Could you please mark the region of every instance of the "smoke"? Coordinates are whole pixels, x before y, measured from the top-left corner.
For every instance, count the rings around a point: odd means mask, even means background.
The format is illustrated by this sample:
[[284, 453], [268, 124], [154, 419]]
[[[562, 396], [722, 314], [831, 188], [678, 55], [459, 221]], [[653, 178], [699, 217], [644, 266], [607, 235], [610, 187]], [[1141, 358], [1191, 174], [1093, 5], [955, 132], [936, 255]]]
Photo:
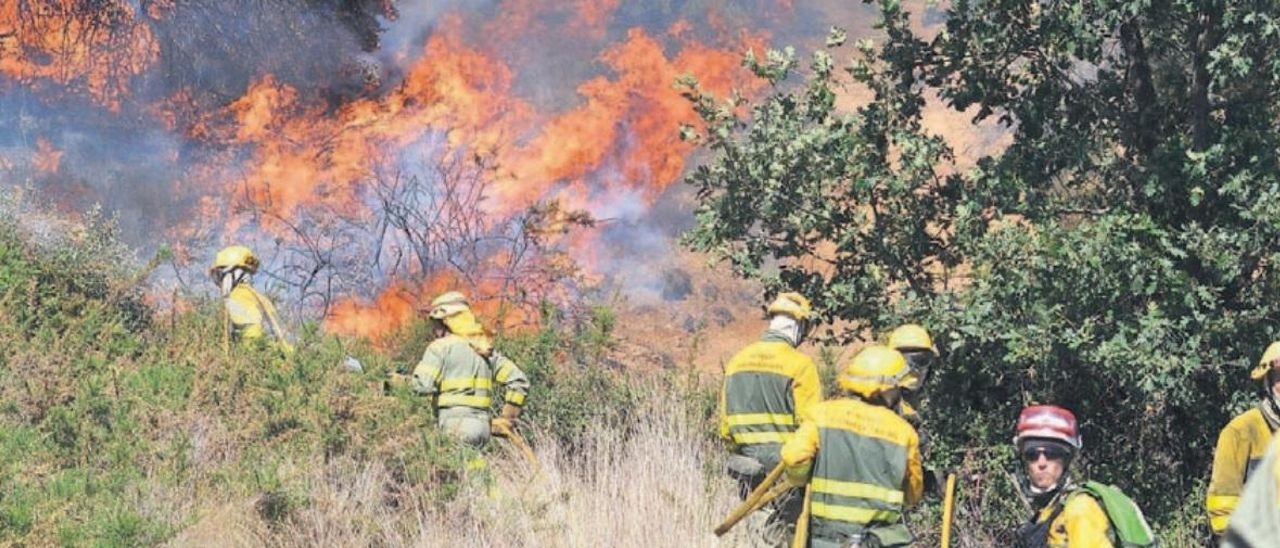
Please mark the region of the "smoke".
[[[437, 2], [258, 0], [37, 0], [0, 2], [0, 185], [31, 185], [64, 212], [81, 212], [98, 203], [120, 218], [125, 238], [146, 253], [165, 244], [177, 250], [177, 280], [194, 280], [214, 250], [233, 241], [253, 244], [265, 261], [264, 279], [300, 311], [379, 310], [377, 299], [361, 305], [345, 299], [377, 297], [401, 310], [462, 270], [449, 262], [479, 269], [479, 276], [449, 282], [509, 292], [496, 273], [605, 280], [645, 299], [661, 292], [676, 234], [691, 222], [691, 201], [678, 184], [693, 148], [676, 137], [678, 124], [697, 120], [671, 83], [688, 72], [717, 93], [762, 91], [738, 64], [743, 51], [780, 43], [811, 49], [834, 24], [868, 35], [876, 13], [872, 7], [840, 1], [656, 2], [611, 0], [458, 0]], [[396, 219], [440, 224], [429, 210], [456, 188], [481, 189], [484, 198], [469, 202], [480, 218], [447, 234], [397, 229]], [[584, 278], [571, 277], [557, 261], [562, 251], [585, 267]], [[560, 227], [582, 223], [587, 216], [603, 220], [597, 228], [566, 235]], [[553, 253], [535, 258], [528, 246], [542, 246]], [[465, 249], [454, 243], [484, 241]]]

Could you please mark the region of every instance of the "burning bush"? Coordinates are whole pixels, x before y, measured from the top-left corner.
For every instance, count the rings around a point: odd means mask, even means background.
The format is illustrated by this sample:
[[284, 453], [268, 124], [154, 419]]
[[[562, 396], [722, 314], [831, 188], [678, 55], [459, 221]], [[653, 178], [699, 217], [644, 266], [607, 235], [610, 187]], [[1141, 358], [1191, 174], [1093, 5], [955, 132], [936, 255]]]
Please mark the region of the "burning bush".
[[[288, 358], [255, 348], [228, 356], [221, 353], [218, 304], [191, 296], [189, 310], [150, 310], [141, 299], [147, 268], [115, 241], [110, 223], [91, 217], [81, 222], [54, 219], [26, 208], [0, 226], [0, 347], [6, 348], [0, 368], [0, 481], [0, 543], [145, 545], [166, 542], [295, 545], [316, 543], [414, 545], [474, 534], [496, 545], [527, 545], [534, 537], [556, 546], [609, 534], [614, 545], [641, 545], [653, 527], [675, 523], [689, 535], [706, 538], [710, 524], [733, 500], [723, 479], [691, 481], [668, 473], [672, 454], [689, 455], [679, 466], [691, 475], [714, 467], [704, 408], [690, 414], [680, 412], [684, 386], [658, 377], [635, 380], [605, 366], [611, 346], [612, 312], [598, 308], [588, 321], [548, 313], [538, 332], [500, 339], [497, 345], [527, 369], [535, 384], [526, 416], [547, 466], [546, 476], [531, 481], [531, 471], [497, 445], [487, 452], [491, 479], [478, 481], [465, 465], [476, 453], [436, 434], [426, 399], [404, 394], [383, 396], [381, 378], [393, 368], [413, 365], [425, 345], [421, 322], [391, 340], [387, 359], [365, 341], [322, 334], [312, 326], [302, 330], [298, 353]], [[642, 512], [620, 522], [606, 498], [624, 491]], [[365, 374], [346, 373], [336, 367], [350, 353], [366, 364]], [[487, 499], [485, 482], [495, 483], [512, 498]], [[490, 518], [499, 510], [514, 513], [515, 522]], [[690, 511], [674, 517], [668, 509], [673, 502]], [[626, 477], [611, 473], [620, 466], [638, 473]], [[642, 394], [664, 395], [650, 404]]]

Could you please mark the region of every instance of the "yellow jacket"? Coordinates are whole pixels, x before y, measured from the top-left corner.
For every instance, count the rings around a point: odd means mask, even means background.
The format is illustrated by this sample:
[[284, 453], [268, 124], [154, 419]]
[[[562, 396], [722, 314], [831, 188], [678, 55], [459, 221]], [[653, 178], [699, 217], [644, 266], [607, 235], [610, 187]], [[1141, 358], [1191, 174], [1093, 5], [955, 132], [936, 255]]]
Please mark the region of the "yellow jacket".
[[816, 368], [810, 358], [792, 347], [786, 339], [767, 331], [762, 340], [752, 343], [736, 354], [726, 366], [720, 404], [720, 436], [738, 446], [762, 444], [780, 444], [786, 441], [802, 421], [808, 420], [812, 407], [822, 399], [821, 385]]
[[413, 372], [413, 387], [418, 393], [436, 396], [437, 408], [466, 407], [488, 411], [492, 403], [495, 381], [503, 387], [505, 403], [520, 406], [524, 405], [530, 386], [529, 378], [509, 359], [496, 353], [485, 356], [479, 353], [468, 337], [451, 334], [437, 339], [430, 344]]
[[1239, 505], [1231, 517], [1229, 529], [1222, 543], [1223, 548], [1261, 548], [1274, 545], [1280, 537], [1280, 457], [1280, 438], [1273, 438], [1270, 448], [1257, 468], [1256, 473], [1248, 482], [1241, 496]]
[[1206, 497], [1206, 506], [1211, 528], [1216, 535], [1220, 535], [1227, 529], [1229, 518], [1239, 502], [1239, 498], [1249, 474], [1263, 457], [1272, 437], [1272, 426], [1268, 423], [1259, 407], [1255, 407], [1233, 419], [1220, 433], [1215, 451], [1211, 478]]
[[810, 470], [810, 534], [816, 538], [843, 539], [873, 528], [882, 540], [890, 537], [911, 539], [901, 520], [902, 508], [916, 504], [923, 494], [923, 474], [917, 431], [891, 409], [867, 403], [859, 399], [842, 398], [818, 403], [812, 410], [812, 420], [803, 422], [793, 437], [781, 448], [781, 457], [790, 477], [802, 477]]
[[1066, 496], [1060, 514], [1053, 516], [1059, 505], [1056, 499], [1038, 512], [1035, 523], [1043, 523], [1052, 517], [1053, 521], [1049, 525], [1047, 546], [1051, 548], [1109, 548], [1113, 546], [1109, 519], [1098, 501], [1088, 494], [1076, 491], [1070, 491], [1060, 496]]
[[247, 283], [242, 283], [235, 286], [225, 298], [224, 304], [229, 322], [230, 336], [242, 343], [250, 343], [264, 338], [266, 334], [264, 327], [264, 319], [270, 322], [271, 331], [281, 349], [290, 354], [293, 349], [286, 339], [286, 335], [278, 319], [274, 306], [269, 299], [259, 293]]

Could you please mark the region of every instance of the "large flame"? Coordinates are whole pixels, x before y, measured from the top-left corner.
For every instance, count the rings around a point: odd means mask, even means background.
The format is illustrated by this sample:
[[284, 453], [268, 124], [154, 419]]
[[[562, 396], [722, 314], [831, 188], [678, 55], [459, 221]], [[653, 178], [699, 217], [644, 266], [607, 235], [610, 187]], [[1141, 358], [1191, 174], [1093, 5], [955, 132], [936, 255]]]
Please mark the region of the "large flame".
[[146, 71], [157, 58], [158, 48], [148, 25], [138, 20], [133, 3], [120, 0], [106, 0], [89, 7], [76, 0], [0, 0], [0, 75], [20, 83], [41, 89], [60, 88], [86, 93], [96, 101], [112, 110], [119, 109], [121, 97], [129, 93], [130, 79]]
[[[333, 80], [250, 67], [233, 89], [204, 90], [197, 73], [168, 83], [166, 73], [185, 69], [165, 65], [174, 21], [193, 21], [182, 2], [172, 1], [0, 0], [0, 89], [18, 85], [51, 105], [88, 99], [98, 117], [131, 129], [151, 125], [178, 140], [156, 164], [171, 167], [173, 202], [184, 210], [165, 217], [190, 220], [169, 230], [177, 262], [201, 265], [210, 248], [243, 238], [294, 244], [323, 262], [329, 258], [318, 246], [389, 246], [384, 242], [312, 241], [310, 229], [327, 222], [374, 223], [377, 184], [414, 172], [431, 159], [474, 156], [487, 182], [481, 230], [497, 231], [534, 208], [555, 204], [555, 215], [534, 217], [544, 226], [526, 226], [540, 245], [572, 250], [520, 256], [510, 249], [487, 248], [467, 265], [477, 272], [420, 265], [341, 275], [351, 278], [343, 293], [324, 298], [327, 329], [377, 338], [406, 324], [423, 301], [450, 288], [467, 290], [478, 310], [500, 330], [536, 321], [527, 303], [566, 292], [553, 279], [595, 280], [607, 245], [595, 232], [566, 233], [562, 227], [651, 207], [683, 173], [693, 148], [678, 138], [678, 125], [698, 122], [673, 82], [692, 73], [705, 88], [723, 97], [735, 89], [749, 96], [765, 85], [739, 66], [743, 51], [762, 51], [773, 27], [820, 27], [813, 40], [827, 27], [798, 17], [807, 13], [787, 0], [774, 0], [646, 9], [617, 0], [514, 0], [483, 8], [460, 7], [443, 13], [435, 4], [407, 6], [399, 23], [390, 20], [396, 9], [389, 0], [381, 5], [385, 21], [399, 38], [363, 59], [333, 59]], [[62, 191], [96, 179], [83, 153], [50, 130], [31, 147], [29, 164]], [[326, 53], [261, 51], [273, 67], [287, 66], [278, 55], [322, 56]], [[820, 13], [854, 12], [840, 3], [823, 2]]]

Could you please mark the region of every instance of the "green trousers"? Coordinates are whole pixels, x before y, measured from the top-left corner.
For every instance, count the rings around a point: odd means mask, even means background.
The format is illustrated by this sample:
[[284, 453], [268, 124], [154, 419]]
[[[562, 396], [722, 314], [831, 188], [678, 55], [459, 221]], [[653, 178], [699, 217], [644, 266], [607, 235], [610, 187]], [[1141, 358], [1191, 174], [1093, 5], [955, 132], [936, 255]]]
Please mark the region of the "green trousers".
[[460, 406], [439, 409], [437, 414], [439, 427], [447, 434], [469, 445], [481, 447], [487, 443], [490, 437], [490, 416], [488, 410]]

